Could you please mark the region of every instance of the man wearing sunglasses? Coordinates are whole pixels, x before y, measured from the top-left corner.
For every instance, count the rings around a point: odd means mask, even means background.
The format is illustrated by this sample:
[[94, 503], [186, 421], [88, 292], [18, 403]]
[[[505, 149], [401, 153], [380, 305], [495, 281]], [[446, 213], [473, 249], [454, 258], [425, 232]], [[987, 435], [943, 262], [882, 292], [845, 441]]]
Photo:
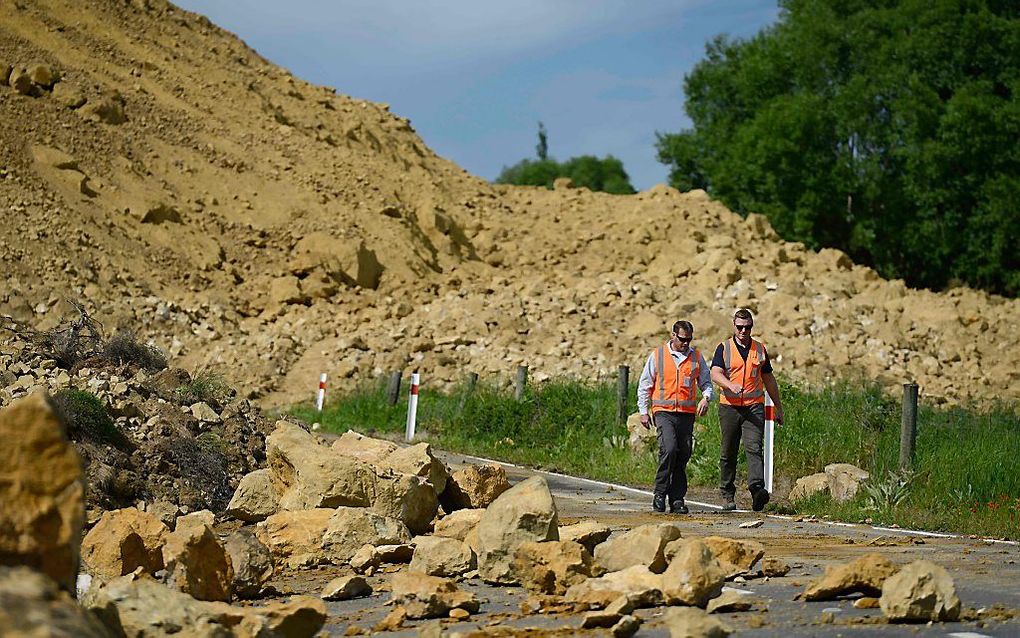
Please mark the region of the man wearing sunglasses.
[[765, 487], [763, 453], [764, 429], [765, 425], [764, 392], [768, 392], [774, 403], [775, 422], [780, 425], [783, 421], [783, 411], [778, 387], [767, 351], [762, 343], [752, 338], [753, 316], [749, 310], [740, 308], [733, 315], [734, 336], [716, 347], [711, 370], [711, 379], [721, 387], [719, 414], [721, 431], [720, 488], [724, 501], [723, 510], [735, 510], [735, 482], [739, 443], [743, 441], [748, 468], [748, 486], [752, 499], [752, 510], [762, 511], [771, 497]]
[[[694, 417], [706, 414], [713, 390], [709, 368], [699, 351], [690, 347], [694, 332], [691, 322], [682, 320], [673, 323], [671, 339], [649, 354], [638, 384], [637, 399], [641, 425], [649, 430], [651, 420], [655, 423], [659, 448], [659, 461], [655, 480], [653, 510], [664, 513], [668, 502], [670, 512], [684, 514], [689, 511], [685, 503], [687, 488], [686, 466], [692, 454]], [[701, 389], [702, 399], [696, 403], [696, 387]]]

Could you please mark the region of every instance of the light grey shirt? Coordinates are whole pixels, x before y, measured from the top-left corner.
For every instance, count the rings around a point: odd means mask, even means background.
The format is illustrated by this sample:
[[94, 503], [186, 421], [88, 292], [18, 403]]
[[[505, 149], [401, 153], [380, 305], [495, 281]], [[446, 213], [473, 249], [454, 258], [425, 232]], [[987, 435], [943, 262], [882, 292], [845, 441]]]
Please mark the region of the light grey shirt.
[[[657, 371], [656, 354], [654, 350], [649, 355], [639, 380], [637, 392], [637, 401], [639, 413], [643, 415], [648, 414], [650, 397]], [[713, 396], [713, 389], [710, 371], [703, 356], [699, 351], [699, 372], [698, 385], [701, 390], [703, 397], [710, 401]], [[678, 368], [694, 350], [689, 347], [687, 352], [683, 353], [674, 350], [671, 345], [667, 345], [667, 349], [672, 357], [672, 361]]]

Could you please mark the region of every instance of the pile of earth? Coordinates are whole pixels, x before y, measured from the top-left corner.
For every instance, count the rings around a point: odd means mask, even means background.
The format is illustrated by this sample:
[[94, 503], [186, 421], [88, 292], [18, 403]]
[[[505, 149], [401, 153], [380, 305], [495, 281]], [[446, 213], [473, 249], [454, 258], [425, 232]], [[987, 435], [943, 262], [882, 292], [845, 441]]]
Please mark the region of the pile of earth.
[[927, 401], [1020, 398], [1020, 371], [1003, 353], [1020, 327], [1020, 302], [960, 287], [941, 293], [908, 289], [832, 250], [813, 251], [778, 238], [762, 215], [737, 216], [699, 190], [686, 193], [660, 186], [632, 196], [612, 196], [560, 184], [556, 190], [494, 186], [465, 172], [428, 149], [407, 121], [379, 105], [306, 82], [264, 60], [232, 34], [162, 0], [10, 2], [0, 9], [0, 208], [11, 222], [0, 227], [0, 263], [10, 282], [0, 293], [0, 313], [38, 326], [59, 322], [65, 297], [80, 300], [114, 327], [131, 326], [189, 368], [229, 372], [243, 396], [276, 405], [312, 398], [320, 372], [330, 373], [333, 389], [374, 378], [390, 370], [418, 368], [427, 386], [458, 382], [468, 371], [509, 380], [517, 364], [529, 364], [534, 380], [561, 374], [588, 379], [613, 373], [620, 363], [638, 367], [674, 319], [688, 318], [696, 325], [696, 345], [707, 351], [727, 335], [734, 307], [750, 307], [782, 378], [816, 385], [851, 376], [874, 379], [890, 389], [917, 380]]
[[67, 369], [38, 351], [36, 345], [8, 335], [4, 338], [0, 364], [0, 406], [41, 390], [49, 393], [68, 424], [68, 433], [84, 464], [90, 519], [103, 510], [136, 505], [164, 519], [203, 508], [223, 512], [241, 477], [265, 465], [265, 438], [272, 425], [249, 400], [237, 397], [235, 391], [213, 376], [192, 376], [180, 367], [149, 371], [132, 364], [121, 365], [96, 357]]

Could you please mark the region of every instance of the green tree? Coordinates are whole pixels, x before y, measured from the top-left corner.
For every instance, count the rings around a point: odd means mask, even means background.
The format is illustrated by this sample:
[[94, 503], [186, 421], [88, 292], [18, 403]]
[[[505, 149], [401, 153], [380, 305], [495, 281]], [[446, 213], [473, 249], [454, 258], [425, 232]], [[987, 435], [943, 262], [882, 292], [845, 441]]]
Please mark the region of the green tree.
[[676, 134], [658, 134], [657, 157], [670, 168], [670, 183], [681, 189], [704, 188], [740, 213], [762, 212], [784, 238], [846, 250], [855, 260], [871, 264], [887, 277], [903, 277], [912, 285], [940, 288], [958, 281], [1008, 295], [1020, 293], [1020, 253], [1011, 242], [1020, 224], [1020, 86], [1020, 4], [1005, 0], [780, 0], [780, 21], [748, 40], [715, 39], [706, 47], [706, 56], [685, 79], [686, 109], [694, 127]]
[[551, 189], [556, 179], [562, 177], [569, 177], [574, 185], [592, 190], [616, 194], [632, 194], [636, 191], [631, 184], [622, 162], [611, 155], [601, 158], [589, 155], [575, 157], [561, 163], [548, 156], [548, 137], [544, 126], [540, 121], [536, 151], [538, 160], [525, 159], [512, 166], [503, 168], [495, 183], [537, 186], [544, 186]]

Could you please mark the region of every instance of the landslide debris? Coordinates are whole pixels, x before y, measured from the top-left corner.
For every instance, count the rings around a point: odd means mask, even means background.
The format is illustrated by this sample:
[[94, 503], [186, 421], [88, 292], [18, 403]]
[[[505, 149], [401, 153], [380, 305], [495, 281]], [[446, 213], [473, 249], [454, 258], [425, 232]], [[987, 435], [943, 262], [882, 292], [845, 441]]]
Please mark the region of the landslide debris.
[[636, 368], [676, 317], [694, 321], [699, 347], [707, 351], [728, 334], [728, 318], [737, 305], [757, 311], [757, 326], [783, 378], [819, 383], [846, 376], [867, 376], [890, 388], [915, 379], [927, 398], [951, 401], [1020, 397], [1020, 371], [1002, 352], [1020, 326], [1020, 302], [959, 287], [944, 293], [911, 290], [851, 261], [838, 250], [816, 252], [780, 240], [760, 214], [741, 218], [699, 191], [684, 193], [660, 186], [630, 197], [564, 187], [553, 191], [490, 185], [431, 152], [406, 120], [382, 106], [297, 79], [203, 17], [158, 0], [49, 1], [6, 4], [0, 27], [0, 123], [0, 208], [11, 222], [0, 227], [0, 262], [9, 282], [0, 292], [0, 313], [46, 324], [64, 296], [90, 299], [111, 330], [127, 326], [160, 345], [184, 368], [229, 372], [244, 396], [279, 405], [311, 398], [319, 373], [328, 372], [334, 389], [396, 369], [418, 368], [428, 386], [453, 383], [470, 370], [491, 378], [527, 363], [536, 381], [558, 374], [591, 378], [627, 363]]

